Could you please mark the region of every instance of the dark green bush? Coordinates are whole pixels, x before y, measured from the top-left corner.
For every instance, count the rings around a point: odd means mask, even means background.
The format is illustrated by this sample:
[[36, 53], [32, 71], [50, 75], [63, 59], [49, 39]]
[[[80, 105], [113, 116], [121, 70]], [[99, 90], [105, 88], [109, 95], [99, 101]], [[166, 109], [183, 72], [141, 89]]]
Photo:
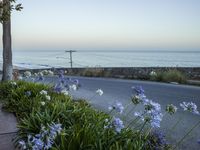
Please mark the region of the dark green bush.
[[[34, 136], [40, 132], [42, 125], [46, 127], [53, 122], [62, 124], [63, 130], [56, 138], [52, 148], [50, 149], [57, 150], [102, 150], [120, 150], [124, 149], [131, 150], [154, 149], [157, 143], [155, 142], [151, 142], [154, 144], [147, 144], [147, 142], [151, 141], [155, 141], [153, 137], [144, 135], [136, 130], [132, 130], [128, 128], [124, 128], [120, 133], [116, 133], [113, 128], [104, 128], [105, 124], [105, 119], [112, 119], [109, 115], [95, 109], [90, 106], [87, 102], [83, 100], [79, 100], [73, 101], [70, 96], [66, 96], [63, 94], [58, 94], [53, 92], [51, 87], [45, 85], [20, 81], [14, 85], [9, 82], [0, 84], [1, 98], [4, 99], [4, 108], [11, 112], [15, 113], [18, 119], [18, 130], [17, 137], [15, 140], [17, 145], [19, 140], [27, 141], [27, 136], [30, 135]], [[45, 99], [40, 93], [41, 90], [46, 90], [51, 97], [50, 101]], [[24, 94], [28, 91], [31, 91], [31, 95]], [[41, 105], [41, 102], [45, 102], [45, 105]], [[159, 147], [161, 147], [164, 149], [163, 145]]]

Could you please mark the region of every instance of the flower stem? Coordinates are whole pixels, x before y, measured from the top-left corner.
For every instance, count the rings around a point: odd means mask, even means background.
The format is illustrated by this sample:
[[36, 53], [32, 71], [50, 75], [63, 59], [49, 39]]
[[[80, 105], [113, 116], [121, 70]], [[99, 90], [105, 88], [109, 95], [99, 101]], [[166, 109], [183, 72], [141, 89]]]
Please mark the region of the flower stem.
[[137, 107], [135, 106], [125, 115], [127, 116]]
[[152, 127], [150, 127], [147, 131], [145, 137], [146, 138], [147, 138], [152, 130]]
[[183, 117], [181, 117], [176, 123], [176, 125], [175, 123], [169, 131], [173, 131], [177, 126], [183, 119]]
[[200, 121], [198, 121], [186, 134], [182, 137], [173, 149], [174, 150], [178, 147], [189, 134], [200, 124]]
[[139, 116], [137, 117], [130, 122], [127, 127], [128, 129], [131, 125], [131, 124], [135, 122], [136, 121], [137, 122], [138, 121], [140, 117]]
[[139, 132], [140, 134], [142, 130], [143, 129], [147, 122], [148, 121], [145, 121], [142, 126]]

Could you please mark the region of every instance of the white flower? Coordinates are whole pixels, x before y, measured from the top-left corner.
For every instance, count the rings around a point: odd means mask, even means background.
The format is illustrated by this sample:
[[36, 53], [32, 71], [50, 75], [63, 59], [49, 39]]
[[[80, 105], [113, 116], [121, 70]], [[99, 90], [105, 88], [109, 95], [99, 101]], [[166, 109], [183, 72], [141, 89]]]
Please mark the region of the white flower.
[[77, 86], [74, 84], [70, 86], [70, 90], [71, 89], [75, 91], [77, 90]]
[[107, 117], [105, 120], [105, 122], [108, 122], [109, 121]]
[[151, 71], [150, 74], [150, 76], [157, 76], [157, 73], [155, 71]]
[[29, 71], [25, 71], [24, 74], [25, 77], [30, 77], [31, 76], [31, 72]]
[[23, 79], [22, 76], [18, 76], [18, 80], [22, 80]]
[[97, 89], [99, 90], [96, 90], [96, 93], [101, 96], [103, 95], [103, 91], [101, 89]]
[[43, 90], [39, 92], [41, 93], [39, 94], [43, 95], [47, 95], [47, 91]]
[[140, 112], [134, 112], [134, 116], [139, 117], [141, 117], [142, 116]]
[[68, 95], [69, 95], [68, 91], [67, 90], [63, 90], [60, 92], [67, 96]]
[[48, 73], [48, 71], [46, 70], [44, 70], [40, 73], [44, 73], [42, 74], [47, 75]]
[[17, 85], [16, 82], [12, 81], [11, 83], [10, 81], [11, 85], [17, 86], [15, 85]]
[[113, 110], [113, 108], [114, 107], [110, 106], [108, 108], [109, 111]]
[[38, 74], [36, 73], [34, 73], [34, 76], [38, 76]]
[[43, 77], [45, 75], [41, 72], [39, 72], [38, 75], [39, 76]]
[[26, 149], [27, 148], [26, 145], [25, 141], [21, 140], [19, 141], [19, 145], [20, 145], [22, 149]]
[[48, 72], [48, 74], [51, 76], [55, 75], [53, 74], [55, 73], [50, 70]]
[[46, 99], [49, 100], [51, 100], [51, 97], [48, 95], [46, 95]]
[[44, 100], [43, 102], [42, 100], [41, 105], [44, 106], [45, 104]]

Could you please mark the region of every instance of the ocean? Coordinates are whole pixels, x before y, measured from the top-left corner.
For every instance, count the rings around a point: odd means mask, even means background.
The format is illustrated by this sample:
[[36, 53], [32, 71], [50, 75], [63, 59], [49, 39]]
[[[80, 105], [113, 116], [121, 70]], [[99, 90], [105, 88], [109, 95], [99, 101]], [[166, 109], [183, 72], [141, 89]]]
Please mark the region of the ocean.
[[[98, 51], [94, 50], [94, 51], [90, 50], [86, 51], [77, 50], [76, 52], [72, 53], [73, 67], [200, 67], [200, 51], [140, 51], [142, 50], [134, 51], [109, 51], [101, 50], [103, 51], [98, 50]], [[26, 51], [13, 51], [13, 64], [16, 66], [28, 68], [33, 69], [39, 68], [60, 67], [70, 67], [70, 54], [64, 51], [42, 50], [44, 51]], [[0, 58], [0, 63], [2, 63], [2, 55]]]

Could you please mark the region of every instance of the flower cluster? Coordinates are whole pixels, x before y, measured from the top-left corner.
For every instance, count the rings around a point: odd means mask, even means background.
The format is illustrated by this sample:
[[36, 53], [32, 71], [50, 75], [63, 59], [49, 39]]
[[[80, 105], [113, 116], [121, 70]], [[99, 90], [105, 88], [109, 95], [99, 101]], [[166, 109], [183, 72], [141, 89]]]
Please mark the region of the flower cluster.
[[43, 107], [45, 104], [45, 103], [46, 102], [42, 101], [40, 102]]
[[37, 72], [39, 73], [34, 73], [35, 78], [36, 76], [35, 81], [43, 81], [44, 79], [44, 77], [42, 76], [44, 76], [42, 72]]
[[96, 93], [101, 96], [103, 95], [103, 91], [101, 89], [97, 89], [99, 90], [96, 90]]
[[25, 71], [24, 74], [25, 77], [27, 78], [31, 77], [31, 72], [29, 71]]
[[47, 91], [43, 90], [39, 92], [41, 93], [39, 94], [43, 95], [47, 95]]
[[152, 128], [159, 128], [162, 120], [163, 115], [161, 111], [161, 105], [158, 103], [154, 102], [151, 100], [147, 99], [144, 93], [144, 91], [142, 87], [140, 86], [136, 86], [138, 87], [133, 87], [134, 91], [136, 94], [133, 96], [132, 101], [135, 105], [141, 103], [143, 104], [144, 108], [144, 112], [135, 112], [134, 115], [139, 118], [146, 123], [148, 123], [150, 124]]
[[133, 86], [132, 88], [136, 94], [137, 95], [144, 95], [144, 88], [143, 90], [142, 86]]
[[155, 71], [151, 71], [149, 75], [152, 76], [157, 76], [157, 73]]
[[65, 89], [60, 92], [66, 96], [69, 95], [69, 92]]
[[44, 76], [53, 76], [54, 74], [54, 72], [50, 70], [43, 70], [37, 73], [34, 73], [35, 78], [35, 82], [43, 81], [44, 80]]
[[188, 111], [194, 114], [200, 115], [198, 114], [200, 114], [198, 110], [197, 109], [197, 105], [195, 103], [191, 102], [182, 102], [184, 103], [180, 103], [180, 106], [185, 110], [183, 111]]
[[42, 76], [46, 75], [53, 76], [54, 74], [55, 73], [50, 70], [43, 70], [37, 73], [34, 73], [34, 76]]
[[18, 84], [16, 82], [12, 81], [10, 82], [11, 86], [16, 86]]
[[62, 93], [66, 95], [68, 95], [68, 91], [71, 90], [77, 91], [76, 90], [78, 89], [79, 85], [79, 81], [77, 79], [73, 80], [68, 78], [65, 78], [64, 73], [64, 71], [63, 70], [59, 70], [58, 73], [58, 81], [55, 85], [54, 87], [54, 91], [57, 93]]
[[41, 129], [40, 133], [35, 135], [36, 136], [28, 135], [27, 142], [26, 142], [23, 140], [19, 141], [20, 148], [24, 150], [25, 149], [42, 150], [47, 150], [51, 148], [54, 143], [54, 141], [57, 135], [60, 134], [60, 133], [62, 129], [61, 126], [63, 125], [59, 124], [51, 123], [47, 128], [43, 127]]
[[121, 113], [119, 114], [123, 113], [124, 109], [124, 107], [121, 102], [115, 102], [115, 104], [113, 104], [113, 105], [108, 107], [108, 108], [110, 111], [114, 110], [119, 113]]
[[144, 102], [148, 101], [148, 99], [146, 99], [146, 97], [144, 93], [144, 89], [140, 86], [134, 86], [132, 87], [134, 95], [132, 97], [132, 101], [134, 105], [135, 105], [142, 103], [146, 103]]
[[[155, 149], [158, 149], [156, 148], [167, 144], [166, 137], [165, 139], [165, 134], [162, 132], [158, 130], [154, 130], [151, 134], [153, 137], [153, 142], [156, 142]], [[151, 141], [150, 142], [151, 144]]]
[[70, 88], [71, 89], [75, 91], [76, 91], [78, 87], [77, 86], [76, 84], [73, 84], [69, 86]]
[[50, 70], [45, 70], [41, 72], [45, 75], [53, 76], [54, 74], [55, 73]]
[[48, 100], [51, 100], [51, 97], [49, 96], [47, 91], [43, 90], [39, 92], [41, 93], [39, 94], [46, 96], [44, 97]]
[[110, 121], [107, 119], [105, 120], [105, 124], [107, 124], [103, 127], [106, 129], [108, 128], [112, 128], [118, 133], [120, 133], [123, 128], [125, 127], [122, 120], [119, 118], [113, 117]]
[[163, 114], [161, 112], [161, 108], [160, 104], [154, 102], [150, 100], [145, 104], [144, 105], [145, 109], [144, 112], [140, 113], [142, 112], [135, 112], [134, 114], [135, 116], [140, 118], [141, 120], [150, 124], [152, 128], [159, 128], [160, 126], [160, 124], [162, 120]]
[[17, 78], [18, 80], [22, 80], [23, 78], [20, 74]]

